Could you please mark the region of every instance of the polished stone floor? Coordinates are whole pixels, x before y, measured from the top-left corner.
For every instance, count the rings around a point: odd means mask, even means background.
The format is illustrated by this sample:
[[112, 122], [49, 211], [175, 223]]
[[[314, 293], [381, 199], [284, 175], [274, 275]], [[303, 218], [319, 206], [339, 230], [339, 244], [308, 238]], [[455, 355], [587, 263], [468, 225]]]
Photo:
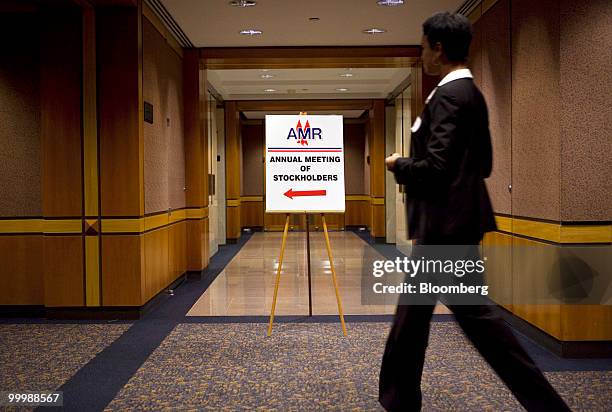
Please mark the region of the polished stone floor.
[[[187, 316], [256, 316], [269, 315], [272, 304], [275, 279], [282, 237], [282, 232], [257, 232], [251, 238], [189, 311]], [[364, 277], [372, 277], [372, 261], [384, 259], [382, 255], [352, 232], [337, 231], [330, 233], [333, 261], [336, 272], [344, 313], [348, 315], [377, 315], [394, 313], [396, 301], [393, 296], [389, 296], [384, 304], [365, 304], [362, 300], [362, 285]], [[284, 256], [275, 315], [308, 315], [308, 287], [306, 241], [306, 232], [290, 232], [288, 238]], [[312, 315], [333, 315], [339, 313], [333, 286], [330, 264], [326, 249], [323, 232], [312, 232], [310, 240], [311, 253]], [[435, 313], [449, 313], [445, 306], [439, 305]]]

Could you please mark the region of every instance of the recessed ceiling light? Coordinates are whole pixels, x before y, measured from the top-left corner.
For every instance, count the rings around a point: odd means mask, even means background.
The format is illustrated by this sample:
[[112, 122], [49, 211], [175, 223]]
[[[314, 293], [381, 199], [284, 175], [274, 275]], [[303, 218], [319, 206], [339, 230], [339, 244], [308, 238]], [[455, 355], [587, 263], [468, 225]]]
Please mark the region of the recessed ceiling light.
[[278, 90], [271, 88], [266, 88], [268, 89], [264, 89], [264, 92], [275, 92]]
[[267, 72], [270, 70], [268, 69], [260, 69], [261, 72]]
[[363, 30], [363, 33], [370, 34], [378, 34], [385, 33], [386, 31], [385, 29], [375, 28], [371, 28]]
[[241, 35], [252, 36], [261, 35], [262, 33], [262, 31], [260, 30], [252, 29], [248, 29], [246, 30], [242, 30], [239, 32]]
[[254, 0], [233, 0], [229, 2], [230, 5], [236, 7], [241, 7], [243, 8], [255, 6], [258, 3]]
[[377, 3], [378, 5], [385, 6], [399, 6], [404, 4], [404, 0], [378, 0]]
[[341, 92], [345, 92], [349, 90], [348, 88], [337, 88], [334, 90]]
[[274, 77], [274, 75], [270, 74], [262, 74], [260, 77], [263, 79], [269, 79]]
[[340, 74], [340, 77], [348, 78], [353, 77], [353, 74], [351, 73], [342, 73], [344, 74]]

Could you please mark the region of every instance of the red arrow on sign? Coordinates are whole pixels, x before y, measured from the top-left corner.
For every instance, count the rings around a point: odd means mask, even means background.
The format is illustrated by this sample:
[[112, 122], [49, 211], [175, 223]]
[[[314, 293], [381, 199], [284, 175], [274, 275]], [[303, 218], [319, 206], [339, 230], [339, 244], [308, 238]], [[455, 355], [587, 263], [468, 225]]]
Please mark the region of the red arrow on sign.
[[294, 191], [290, 188], [288, 191], [284, 193], [284, 195], [292, 199], [296, 196], [325, 196], [326, 194], [326, 190], [318, 190], [298, 191]]

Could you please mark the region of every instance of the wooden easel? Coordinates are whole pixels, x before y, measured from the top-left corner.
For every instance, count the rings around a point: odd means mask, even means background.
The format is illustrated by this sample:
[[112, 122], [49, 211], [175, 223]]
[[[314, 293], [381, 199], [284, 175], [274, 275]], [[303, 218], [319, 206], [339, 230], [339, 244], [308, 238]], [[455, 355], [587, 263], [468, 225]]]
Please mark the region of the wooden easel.
[[[323, 225], [327, 251], [329, 259], [332, 276], [332, 279], [336, 297], [339, 315], [344, 336], [347, 336], [347, 331], [344, 319], [342, 306], [333, 260], [330, 242], [324, 213], [321, 213], [322, 221]], [[268, 336], [271, 336], [277, 299], [279, 285], [285, 247], [288, 233], [290, 214], [287, 214], [286, 217], [282, 240], [276, 278], [268, 331]], [[308, 216], [306, 215], [306, 225], [309, 225]]]

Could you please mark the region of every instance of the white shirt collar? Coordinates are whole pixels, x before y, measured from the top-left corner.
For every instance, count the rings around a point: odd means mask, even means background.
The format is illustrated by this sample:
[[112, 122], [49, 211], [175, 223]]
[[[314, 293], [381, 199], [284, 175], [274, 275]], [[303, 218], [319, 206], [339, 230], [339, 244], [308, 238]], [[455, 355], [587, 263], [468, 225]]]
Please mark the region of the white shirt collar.
[[466, 68], [467, 69], [461, 69], [455, 70], [447, 74], [430, 93], [425, 102], [426, 105], [430, 101], [438, 87], [450, 82], [456, 80], [464, 78], [474, 78], [470, 70]]
[[449, 73], [438, 83], [438, 87], [442, 86], [443, 85], [452, 81], [464, 78], [473, 78], [473, 76], [470, 70], [466, 68], [465, 69], [461, 69], [455, 70]]

